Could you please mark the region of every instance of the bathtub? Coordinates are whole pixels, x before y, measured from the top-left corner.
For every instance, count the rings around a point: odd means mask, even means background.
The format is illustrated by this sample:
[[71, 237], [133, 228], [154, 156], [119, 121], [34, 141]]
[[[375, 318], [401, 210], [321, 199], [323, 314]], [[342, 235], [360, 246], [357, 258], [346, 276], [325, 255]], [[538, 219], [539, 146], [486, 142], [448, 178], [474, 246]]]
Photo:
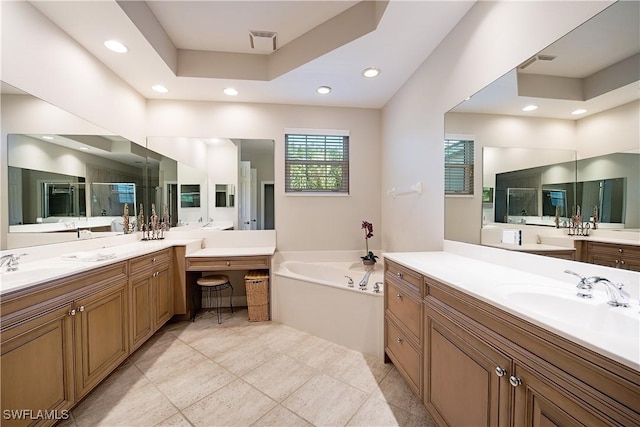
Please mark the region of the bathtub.
[[[279, 264], [275, 270], [272, 282], [271, 297], [273, 320], [366, 354], [374, 356], [382, 361], [384, 357], [384, 312], [383, 285], [380, 283], [380, 293], [373, 293], [373, 284], [383, 281], [383, 267], [379, 263], [370, 276], [366, 290], [359, 290], [359, 283], [365, 274], [364, 266], [360, 263], [342, 262], [305, 262], [288, 260]], [[354, 287], [348, 287], [348, 280], [345, 276], [352, 277]]]

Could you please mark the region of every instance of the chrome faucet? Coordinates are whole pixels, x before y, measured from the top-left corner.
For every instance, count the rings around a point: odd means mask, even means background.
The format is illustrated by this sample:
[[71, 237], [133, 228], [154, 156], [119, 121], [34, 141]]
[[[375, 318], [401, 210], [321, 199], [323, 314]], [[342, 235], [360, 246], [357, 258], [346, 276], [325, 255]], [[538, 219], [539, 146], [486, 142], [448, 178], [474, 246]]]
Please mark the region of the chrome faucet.
[[349, 276], [345, 276], [347, 275], [343, 276], [348, 279], [348, 287], [353, 287], [354, 284], [353, 279]]
[[623, 290], [623, 283], [614, 284], [605, 278], [596, 276], [590, 277], [584, 277], [570, 270], [565, 270], [565, 273], [574, 275], [580, 278], [580, 281], [577, 286], [578, 290], [577, 295], [582, 298], [592, 298], [593, 296], [592, 292], [594, 284], [602, 284], [604, 287], [609, 299], [608, 304], [616, 307], [620, 306], [625, 307], [629, 307], [630, 304], [629, 299], [629, 294]]
[[380, 292], [380, 285], [383, 285], [383, 282], [377, 282], [374, 284], [373, 291], [373, 292], [378, 293]]
[[21, 255], [13, 254], [8, 254], [0, 257], [0, 270], [6, 266], [6, 271], [9, 272], [17, 271], [19, 266], [18, 262], [21, 257], [27, 254], [19, 254]]
[[365, 274], [359, 283], [360, 290], [366, 290], [366, 286], [367, 286], [370, 275], [373, 273], [373, 269], [372, 269], [365, 271]]

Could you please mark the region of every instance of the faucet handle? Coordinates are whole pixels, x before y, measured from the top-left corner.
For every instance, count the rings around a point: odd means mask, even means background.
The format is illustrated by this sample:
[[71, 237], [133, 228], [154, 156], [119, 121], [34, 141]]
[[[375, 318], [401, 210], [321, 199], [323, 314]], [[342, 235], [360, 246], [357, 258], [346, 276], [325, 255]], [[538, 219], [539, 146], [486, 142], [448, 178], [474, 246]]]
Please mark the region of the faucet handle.
[[353, 287], [354, 282], [352, 278], [349, 276], [345, 275], [344, 277], [348, 279], [348, 287]]
[[380, 285], [384, 284], [382, 283], [384, 282], [375, 282], [374, 286], [373, 287], [373, 292], [378, 293], [380, 292]]

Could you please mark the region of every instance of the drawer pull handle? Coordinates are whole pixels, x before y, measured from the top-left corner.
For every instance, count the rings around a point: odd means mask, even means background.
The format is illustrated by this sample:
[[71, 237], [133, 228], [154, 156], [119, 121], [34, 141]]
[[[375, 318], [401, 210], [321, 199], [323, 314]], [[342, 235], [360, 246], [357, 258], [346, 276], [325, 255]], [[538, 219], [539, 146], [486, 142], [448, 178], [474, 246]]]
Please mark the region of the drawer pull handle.
[[517, 387], [521, 385], [522, 383], [521, 379], [512, 375], [509, 379], [510, 384], [514, 387]]
[[398, 272], [396, 273], [398, 278], [402, 279], [403, 278], [403, 274], [400, 272]]
[[403, 340], [399, 337], [396, 339], [397, 344], [398, 343], [402, 343]]
[[402, 295], [398, 293], [396, 296], [396, 297], [398, 300], [402, 300]]
[[226, 266], [230, 266], [230, 261], [226, 261]]
[[499, 366], [495, 368], [495, 372], [498, 377], [502, 377], [506, 375], [507, 373], [507, 371], [503, 368]]

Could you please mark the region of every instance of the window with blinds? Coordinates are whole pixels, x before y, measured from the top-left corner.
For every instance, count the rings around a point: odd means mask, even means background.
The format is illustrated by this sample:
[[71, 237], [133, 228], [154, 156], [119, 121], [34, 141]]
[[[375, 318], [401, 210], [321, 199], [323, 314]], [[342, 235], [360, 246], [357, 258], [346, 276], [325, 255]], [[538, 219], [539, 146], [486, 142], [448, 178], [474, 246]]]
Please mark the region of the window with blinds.
[[349, 137], [337, 135], [321, 135], [285, 134], [285, 192], [328, 193], [349, 193]]
[[469, 195], [473, 195], [474, 179], [474, 140], [469, 140], [445, 139], [445, 194]]

